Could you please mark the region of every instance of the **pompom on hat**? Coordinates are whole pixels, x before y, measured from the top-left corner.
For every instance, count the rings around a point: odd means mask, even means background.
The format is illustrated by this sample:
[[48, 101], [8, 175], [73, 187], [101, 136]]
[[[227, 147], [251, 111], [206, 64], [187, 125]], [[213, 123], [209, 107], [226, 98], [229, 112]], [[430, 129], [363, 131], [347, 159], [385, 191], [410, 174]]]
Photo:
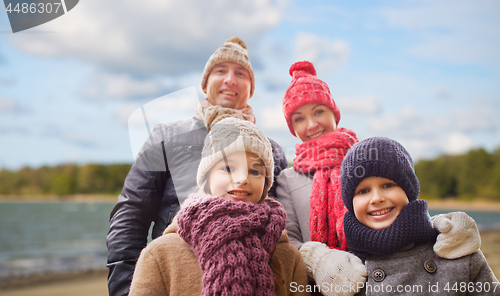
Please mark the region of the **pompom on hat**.
[[330, 92], [328, 85], [323, 81], [316, 77], [316, 71], [312, 63], [306, 61], [302, 61], [293, 64], [289, 70], [292, 80], [288, 88], [284, 94], [282, 106], [284, 115], [290, 131], [296, 137], [295, 131], [293, 130], [291, 118], [293, 112], [298, 108], [309, 103], [314, 103], [323, 104], [330, 108], [335, 116], [337, 126], [341, 116], [340, 111], [335, 102]]
[[214, 125], [205, 139], [202, 154], [202, 158], [198, 167], [197, 176], [197, 186], [202, 187], [208, 173], [217, 162], [221, 161], [224, 157], [236, 152], [249, 152], [253, 153], [259, 157], [265, 165], [266, 175], [266, 180], [261, 200], [267, 196], [267, 193], [273, 182], [274, 172], [274, 160], [272, 151], [272, 147], [268, 138], [253, 123], [233, 117], [229, 117], [220, 121]]
[[248, 54], [248, 50], [246, 45], [240, 38], [236, 37], [231, 37], [220, 47], [214, 52], [207, 62], [204, 69], [201, 84], [202, 89], [206, 94], [207, 81], [210, 74], [214, 66], [221, 63], [226, 62], [232, 62], [240, 65], [244, 67], [248, 72], [250, 77], [251, 83], [250, 97], [253, 95], [255, 87], [255, 82], [254, 73], [250, 61]]
[[393, 140], [383, 137], [372, 137], [364, 140], [352, 146], [345, 156], [341, 168], [341, 179], [342, 197], [345, 205], [350, 212], [354, 212], [353, 207], [353, 199], [356, 188], [363, 179], [370, 177], [382, 177], [393, 181], [404, 190], [410, 202], [417, 200], [419, 193], [419, 182], [415, 173], [412, 158], [406, 149], [399, 143]]

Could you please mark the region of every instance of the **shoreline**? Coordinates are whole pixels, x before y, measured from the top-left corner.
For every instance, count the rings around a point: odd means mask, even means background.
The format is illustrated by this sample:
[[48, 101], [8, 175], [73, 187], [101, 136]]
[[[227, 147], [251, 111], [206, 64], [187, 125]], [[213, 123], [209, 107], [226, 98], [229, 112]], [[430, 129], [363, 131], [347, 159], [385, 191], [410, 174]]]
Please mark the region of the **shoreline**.
[[[0, 195], [0, 203], [9, 202], [87, 202], [117, 203], [118, 194], [75, 194], [73, 195], [58, 196], [56, 195]], [[428, 208], [432, 210], [454, 210], [463, 211], [470, 210], [479, 211], [500, 212], [500, 201], [480, 200], [476, 200], [466, 201], [449, 198], [440, 200], [432, 199], [426, 200], [428, 204]]]
[[432, 210], [447, 210], [464, 211], [471, 210], [475, 211], [500, 212], [500, 202], [489, 201], [487, 200], [463, 201], [452, 199], [446, 199], [442, 200], [427, 200], [428, 208]]

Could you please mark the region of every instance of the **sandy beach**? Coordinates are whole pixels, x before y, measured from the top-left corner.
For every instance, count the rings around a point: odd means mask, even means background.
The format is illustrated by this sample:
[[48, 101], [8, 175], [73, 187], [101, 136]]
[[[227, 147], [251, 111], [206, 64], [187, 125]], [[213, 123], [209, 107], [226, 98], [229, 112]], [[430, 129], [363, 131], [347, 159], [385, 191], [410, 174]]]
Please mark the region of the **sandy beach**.
[[[107, 270], [95, 271], [81, 274], [65, 275], [56, 275], [27, 279], [21, 279], [17, 281], [0, 282], [0, 294], [4, 296], [65, 296], [69, 295], [76, 296], [103, 296], [108, 295], [106, 279], [107, 277]], [[500, 275], [500, 237], [500, 231], [481, 232], [482, 244], [481, 249], [498, 279]], [[433, 201], [429, 202], [429, 209], [478, 210], [498, 211], [500, 216], [500, 203], [482, 202], [474, 202], [474, 203], [454, 201]]]

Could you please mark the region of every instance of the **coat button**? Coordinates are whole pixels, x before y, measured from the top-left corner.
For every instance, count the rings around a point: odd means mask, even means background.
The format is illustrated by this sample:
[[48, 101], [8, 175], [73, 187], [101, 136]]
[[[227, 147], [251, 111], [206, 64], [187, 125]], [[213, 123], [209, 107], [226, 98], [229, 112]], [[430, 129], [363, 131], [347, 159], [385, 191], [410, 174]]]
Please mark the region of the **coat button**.
[[432, 261], [431, 260], [427, 260], [426, 262], [425, 260], [424, 266], [425, 270], [430, 273], [432, 273], [436, 272], [437, 268], [436, 264]]
[[377, 282], [383, 281], [385, 278], [385, 273], [384, 271], [380, 269], [375, 269], [372, 274], [372, 278]]

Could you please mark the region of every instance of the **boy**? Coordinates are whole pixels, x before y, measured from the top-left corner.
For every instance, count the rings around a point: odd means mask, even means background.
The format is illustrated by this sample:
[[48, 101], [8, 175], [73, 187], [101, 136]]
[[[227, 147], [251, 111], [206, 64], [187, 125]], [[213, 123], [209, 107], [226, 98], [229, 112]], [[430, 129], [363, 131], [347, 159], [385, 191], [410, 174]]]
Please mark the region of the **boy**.
[[433, 245], [438, 234], [432, 227], [425, 200], [417, 200], [419, 192], [419, 183], [414, 171], [413, 162], [405, 148], [397, 142], [389, 139], [376, 137], [367, 139], [354, 145], [346, 155], [342, 164], [341, 175], [342, 198], [348, 210], [344, 219], [344, 227], [348, 248], [364, 261], [368, 272], [368, 280], [360, 294], [369, 295], [500, 295], [500, 285], [492, 272], [480, 250], [470, 255], [451, 260], [437, 257], [433, 250]]

